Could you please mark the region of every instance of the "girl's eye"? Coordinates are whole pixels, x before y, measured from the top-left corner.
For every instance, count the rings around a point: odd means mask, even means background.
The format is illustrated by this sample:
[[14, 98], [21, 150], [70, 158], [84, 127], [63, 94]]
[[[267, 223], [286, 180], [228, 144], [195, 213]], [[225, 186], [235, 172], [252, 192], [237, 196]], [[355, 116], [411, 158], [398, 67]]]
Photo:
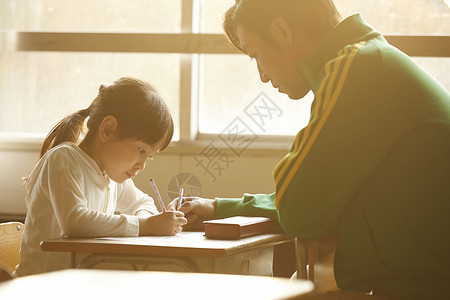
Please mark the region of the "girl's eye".
[[[143, 149], [138, 147], [138, 150], [141, 155], [147, 155], [146, 151]], [[154, 159], [153, 155], [149, 156], [148, 155], [147, 160], [154, 160]]]

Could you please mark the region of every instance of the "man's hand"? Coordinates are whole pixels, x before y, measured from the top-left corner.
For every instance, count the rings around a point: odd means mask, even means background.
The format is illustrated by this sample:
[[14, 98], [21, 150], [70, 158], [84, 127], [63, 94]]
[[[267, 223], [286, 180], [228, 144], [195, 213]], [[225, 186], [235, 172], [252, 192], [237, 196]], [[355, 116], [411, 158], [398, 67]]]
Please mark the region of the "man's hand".
[[[187, 220], [187, 224], [183, 226], [183, 230], [204, 230], [203, 221], [211, 219], [214, 217], [215, 207], [215, 199], [210, 199], [195, 197], [183, 197], [182, 205], [178, 210], [184, 213]], [[168, 206], [168, 210], [175, 210], [176, 205], [178, 198], [175, 198]]]

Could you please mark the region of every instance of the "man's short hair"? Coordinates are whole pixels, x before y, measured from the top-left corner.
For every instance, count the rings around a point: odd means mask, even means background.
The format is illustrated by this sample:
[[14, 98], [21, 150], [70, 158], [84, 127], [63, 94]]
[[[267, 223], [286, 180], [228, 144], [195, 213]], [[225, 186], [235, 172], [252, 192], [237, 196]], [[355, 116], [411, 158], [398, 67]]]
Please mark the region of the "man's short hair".
[[237, 34], [237, 26], [241, 25], [247, 30], [258, 34], [264, 39], [269, 40], [268, 29], [273, 19], [280, 17], [286, 20], [291, 27], [300, 30], [311, 40], [315, 41], [325, 36], [337, 23], [341, 18], [332, 0], [236, 0], [236, 3], [225, 13], [223, 25], [224, 30], [230, 40], [236, 48], [243, 52]]

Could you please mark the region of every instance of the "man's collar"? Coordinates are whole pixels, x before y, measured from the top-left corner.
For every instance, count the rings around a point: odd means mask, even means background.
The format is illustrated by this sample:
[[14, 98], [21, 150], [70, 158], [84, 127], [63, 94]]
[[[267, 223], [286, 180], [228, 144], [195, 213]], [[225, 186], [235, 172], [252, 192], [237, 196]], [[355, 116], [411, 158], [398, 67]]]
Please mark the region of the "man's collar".
[[297, 65], [297, 69], [304, 77], [311, 87], [312, 90], [315, 94], [319, 89], [321, 73], [323, 70], [326, 63], [336, 57], [338, 52], [346, 46], [357, 43], [364, 40], [368, 40], [376, 36], [380, 36], [381, 34], [375, 31], [371, 26], [366, 23], [360, 14], [355, 14], [340, 22], [333, 30], [320, 44], [310, 57]]

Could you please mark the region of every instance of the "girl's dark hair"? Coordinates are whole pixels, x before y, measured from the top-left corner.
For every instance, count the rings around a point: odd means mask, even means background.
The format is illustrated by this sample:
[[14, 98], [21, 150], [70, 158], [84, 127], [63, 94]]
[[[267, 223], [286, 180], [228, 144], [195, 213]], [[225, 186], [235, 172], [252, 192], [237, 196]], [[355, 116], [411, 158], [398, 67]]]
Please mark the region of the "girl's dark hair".
[[258, 34], [264, 39], [269, 42], [268, 34], [270, 25], [273, 20], [278, 17], [285, 19], [292, 28], [296, 28], [302, 32], [312, 41], [316, 41], [322, 38], [332, 30], [341, 19], [341, 17], [332, 0], [236, 0], [236, 3], [225, 13], [224, 18], [223, 27], [226, 34], [233, 45], [242, 52], [246, 52], [242, 49], [237, 33], [237, 26], [240, 25], [250, 31]]
[[41, 149], [40, 156], [41, 158], [48, 150], [65, 141], [77, 142], [83, 132], [85, 122], [88, 130], [85, 140], [89, 140], [97, 133], [99, 126], [105, 117], [110, 115], [115, 117], [118, 122], [118, 130], [117, 139], [135, 138], [144, 142], [150, 145], [163, 141], [161, 150], [165, 149], [172, 139], [174, 127], [170, 111], [166, 104], [153, 86], [145, 81], [129, 77], [123, 77], [108, 86], [101, 85], [98, 95], [87, 109], [80, 110], [62, 119], [50, 132], [44, 141]]

